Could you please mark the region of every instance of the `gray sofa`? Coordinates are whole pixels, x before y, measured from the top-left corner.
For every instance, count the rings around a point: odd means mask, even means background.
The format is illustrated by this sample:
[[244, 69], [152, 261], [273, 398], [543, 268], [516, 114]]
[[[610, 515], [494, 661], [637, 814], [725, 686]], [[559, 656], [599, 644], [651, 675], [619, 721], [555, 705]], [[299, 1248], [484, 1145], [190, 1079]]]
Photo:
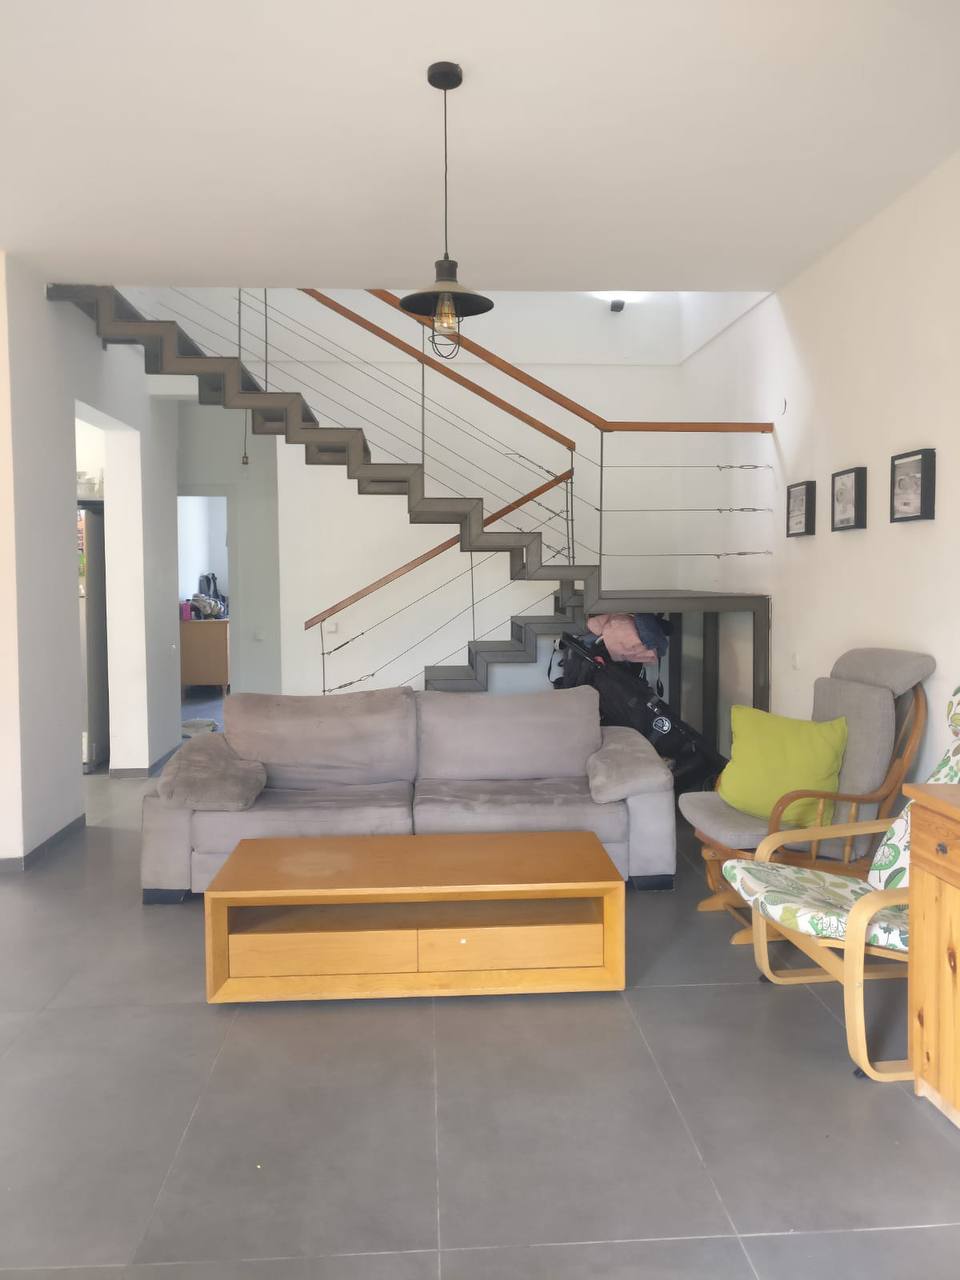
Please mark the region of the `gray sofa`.
[[645, 738], [629, 728], [600, 728], [597, 691], [586, 688], [509, 696], [411, 691], [403, 688], [315, 697], [235, 694], [225, 700], [223, 735], [204, 735], [188, 740], [165, 767], [155, 790], [143, 798], [142, 879], [144, 902], [174, 901], [203, 890], [239, 840], [251, 837], [584, 829], [596, 832], [621, 873], [648, 887], [669, 887], [675, 868], [675, 815], [671, 773]]

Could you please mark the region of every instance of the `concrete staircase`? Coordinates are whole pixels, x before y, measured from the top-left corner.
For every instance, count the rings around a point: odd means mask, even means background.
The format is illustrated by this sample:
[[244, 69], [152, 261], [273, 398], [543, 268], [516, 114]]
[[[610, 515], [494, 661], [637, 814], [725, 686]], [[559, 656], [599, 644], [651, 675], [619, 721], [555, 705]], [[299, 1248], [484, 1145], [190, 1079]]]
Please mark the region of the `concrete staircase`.
[[238, 357], [208, 356], [177, 322], [146, 319], [117, 289], [109, 286], [51, 285], [47, 291], [48, 300], [71, 302], [93, 320], [103, 343], [142, 345], [147, 373], [197, 376], [200, 403], [251, 411], [253, 433], [283, 435], [289, 445], [303, 445], [306, 464], [344, 466], [361, 494], [406, 494], [409, 519], [414, 524], [446, 524], [458, 526], [460, 550], [467, 552], [502, 551], [509, 556], [510, 579], [555, 581], [559, 584], [554, 614], [543, 616], [518, 615], [511, 622], [511, 639], [469, 642], [467, 666], [430, 666], [424, 671], [427, 688], [462, 691], [486, 690], [489, 664], [535, 662], [538, 636], [559, 633], [581, 623], [587, 613], [625, 606], [606, 602], [601, 593], [598, 565], [543, 564], [542, 536], [535, 532], [486, 532], [482, 498], [428, 497], [424, 495], [424, 470], [421, 464], [374, 462], [362, 429], [323, 426], [300, 393], [265, 390]]

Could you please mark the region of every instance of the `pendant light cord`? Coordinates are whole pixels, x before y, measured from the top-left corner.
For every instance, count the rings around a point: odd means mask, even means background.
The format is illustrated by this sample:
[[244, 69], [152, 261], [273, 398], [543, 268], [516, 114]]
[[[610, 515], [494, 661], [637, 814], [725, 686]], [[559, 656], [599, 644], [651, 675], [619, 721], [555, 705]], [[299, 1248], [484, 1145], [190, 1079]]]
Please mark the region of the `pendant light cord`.
[[444, 257], [449, 259], [448, 244], [448, 149], [447, 126], [447, 90], [443, 90], [443, 127], [444, 151]]

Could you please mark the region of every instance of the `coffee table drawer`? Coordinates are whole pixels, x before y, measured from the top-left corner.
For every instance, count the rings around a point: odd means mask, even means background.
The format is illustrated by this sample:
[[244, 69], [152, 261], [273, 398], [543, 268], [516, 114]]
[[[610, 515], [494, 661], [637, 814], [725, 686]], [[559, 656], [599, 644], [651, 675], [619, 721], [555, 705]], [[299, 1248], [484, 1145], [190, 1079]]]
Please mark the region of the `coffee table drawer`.
[[497, 903], [475, 904], [459, 923], [419, 929], [419, 969], [428, 972], [603, 966], [604, 960], [603, 926], [599, 905], [596, 901], [558, 900], [515, 904]]
[[[229, 971], [230, 977], [257, 977], [384, 973], [411, 973], [417, 971], [417, 931], [390, 915], [390, 908], [309, 907], [258, 912], [244, 909], [237, 914], [245, 918], [237, 931], [228, 935]], [[394, 924], [402, 927], [379, 927]]]

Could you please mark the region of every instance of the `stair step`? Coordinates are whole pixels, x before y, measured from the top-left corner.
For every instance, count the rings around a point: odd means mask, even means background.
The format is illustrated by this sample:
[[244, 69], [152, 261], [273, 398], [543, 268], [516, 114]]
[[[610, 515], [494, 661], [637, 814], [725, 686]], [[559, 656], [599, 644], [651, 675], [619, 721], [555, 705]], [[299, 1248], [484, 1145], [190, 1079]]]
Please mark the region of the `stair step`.
[[485, 692], [485, 686], [481, 683], [472, 667], [466, 666], [427, 666], [424, 671], [424, 685], [426, 690], [446, 692]]
[[522, 643], [516, 640], [468, 642], [468, 651], [487, 663], [493, 661], [506, 664], [519, 663], [529, 663], [536, 660], [535, 650], [532, 654]]
[[[491, 662], [520, 663], [536, 660], [537, 637], [579, 629], [587, 612], [669, 611], [680, 598], [693, 607], [711, 608], [711, 598], [722, 593], [693, 593], [680, 591], [600, 592], [600, 570], [596, 564], [570, 565], [545, 561], [540, 532], [488, 531], [483, 527], [484, 505], [480, 497], [424, 497], [424, 471], [421, 463], [374, 463], [363, 430], [322, 424], [299, 392], [267, 391], [236, 356], [209, 356], [176, 322], [146, 319], [118, 290], [108, 286], [50, 285], [47, 298], [71, 302], [92, 319], [104, 343], [142, 346], [147, 372], [196, 376], [200, 401], [250, 411], [253, 433], [283, 435], [290, 444], [303, 444], [308, 464], [344, 466], [362, 494], [406, 495], [410, 523], [458, 525], [461, 550], [501, 551], [508, 554], [511, 579], [558, 582], [553, 615], [516, 615], [510, 622], [510, 639], [469, 642], [470, 665], [426, 667], [425, 688], [476, 692], [486, 688], [487, 668]], [[742, 607], [727, 597], [727, 607]]]
[[357, 480], [357, 486], [359, 494], [388, 495], [406, 495], [408, 491], [408, 481], [402, 480]]

